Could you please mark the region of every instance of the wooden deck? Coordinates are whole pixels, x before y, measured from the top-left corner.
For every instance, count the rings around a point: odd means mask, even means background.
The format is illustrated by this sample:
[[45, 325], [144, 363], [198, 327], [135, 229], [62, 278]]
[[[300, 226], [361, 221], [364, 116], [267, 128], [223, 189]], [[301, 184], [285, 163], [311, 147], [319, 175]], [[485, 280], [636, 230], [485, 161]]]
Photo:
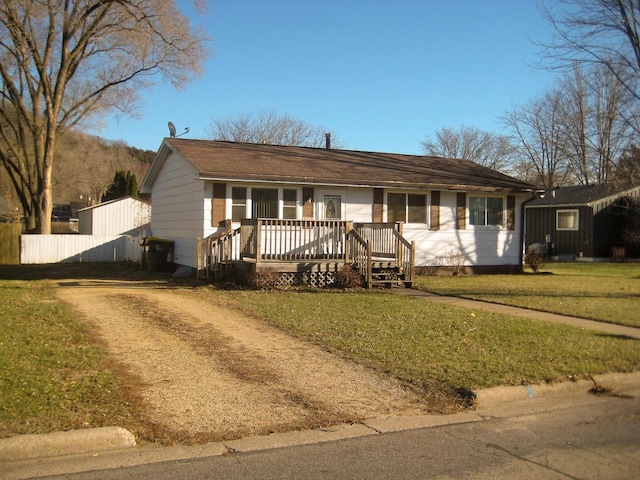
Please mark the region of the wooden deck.
[[330, 274], [339, 271], [347, 264], [361, 271], [365, 285], [369, 288], [377, 284], [403, 283], [410, 286], [413, 281], [415, 246], [402, 236], [402, 223], [356, 223], [334, 220], [306, 220], [244, 219], [238, 229], [232, 229], [228, 219], [223, 230], [207, 238], [198, 241], [198, 271], [201, 276], [213, 281], [224, 277], [234, 270], [243, 270], [255, 273], [266, 268], [287, 274], [318, 273]]

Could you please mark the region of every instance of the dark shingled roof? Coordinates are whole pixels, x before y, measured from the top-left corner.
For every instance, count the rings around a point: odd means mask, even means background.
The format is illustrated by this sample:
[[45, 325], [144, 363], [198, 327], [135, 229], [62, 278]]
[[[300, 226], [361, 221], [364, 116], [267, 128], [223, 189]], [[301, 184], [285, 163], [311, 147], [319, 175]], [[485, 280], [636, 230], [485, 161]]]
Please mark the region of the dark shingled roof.
[[239, 143], [232, 142], [167, 138], [163, 142], [193, 165], [202, 179], [252, 181], [264, 181], [301, 184], [370, 186], [392, 188], [424, 188], [458, 190], [475, 190], [493, 192], [529, 192], [538, 190], [535, 186], [482, 166], [472, 161], [437, 157], [318, 148]]
[[544, 196], [528, 203], [527, 207], [552, 206], [572, 206], [587, 205], [604, 198], [621, 193], [629, 189], [619, 187], [609, 184], [600, 184], [596, 185], [581, 185], [577, 186], [561, 187], [545, 190]]

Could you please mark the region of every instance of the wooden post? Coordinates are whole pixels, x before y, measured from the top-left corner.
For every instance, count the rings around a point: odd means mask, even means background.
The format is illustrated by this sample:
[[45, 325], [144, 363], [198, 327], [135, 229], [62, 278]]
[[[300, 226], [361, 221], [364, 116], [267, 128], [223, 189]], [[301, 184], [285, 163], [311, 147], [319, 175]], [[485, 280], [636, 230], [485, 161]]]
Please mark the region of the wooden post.
[[256, 267], [260, 263], [261, 259], [262, 241], [262, 224], [261, 220], [257, 219], [256, 222], [255, 242], [256, 262]]
[[372, 259], [370, 242], [368, 239], [366, 242], [366, 260], [367, 264], [366, 281], [367, 289], [371, 289], [372, 287]]
[[351, 263], [350, 259], [351, 255], [350, 248], [349, 234], [353, 228], [352, 223], [350, 222], [346, 222], [345, 226], [344, 243], [344, 259], [345, 263]]

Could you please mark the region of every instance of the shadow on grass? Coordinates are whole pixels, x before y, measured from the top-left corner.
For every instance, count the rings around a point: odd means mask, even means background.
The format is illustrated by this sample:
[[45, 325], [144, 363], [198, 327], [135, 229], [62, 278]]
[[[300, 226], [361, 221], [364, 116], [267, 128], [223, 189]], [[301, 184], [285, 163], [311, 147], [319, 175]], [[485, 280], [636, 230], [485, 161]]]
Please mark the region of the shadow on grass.
[[595, 335], [599, 337], [614, 339], [619, 340], [623, 340], [640, 341], [640, 338], [636, 338], [621, 334], [617, 334], [600, 332], [594, 332]]
[[0, 265], [0, 280], [53, 280], [76, 279], [132, 280], [155, 281], [169, 280], [171, 276], [170, 272], [164, 271], [158, 271], [152, 272], [145, 270], [138, 264], [130, 262], [121, 262], [117, 263], [67, 263], [36, 265]]

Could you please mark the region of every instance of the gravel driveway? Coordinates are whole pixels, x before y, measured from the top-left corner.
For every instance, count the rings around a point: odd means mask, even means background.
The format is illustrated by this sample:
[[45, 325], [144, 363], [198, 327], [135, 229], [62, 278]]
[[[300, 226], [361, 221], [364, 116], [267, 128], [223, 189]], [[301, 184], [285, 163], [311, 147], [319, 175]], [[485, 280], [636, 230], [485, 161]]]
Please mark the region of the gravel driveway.
[[314, 345], [292, 337], [261, 321], [243, 315], [222, 305], [216, 305], [213, 294], [210, 301], [182, 294], [172, 288], [133, 281], [88, 280], [59, 280], [58, 296], [75, 309], [81, 318], [88, 322], [105, 342], [112, 360], [127, 371], [142, 402], [144, 414], [165, 438], [184, 443], [195, 443], [362, 420], [366, 418], [423, 413], [431, 409], [423, 397], [397, 380], [329, 353]]

